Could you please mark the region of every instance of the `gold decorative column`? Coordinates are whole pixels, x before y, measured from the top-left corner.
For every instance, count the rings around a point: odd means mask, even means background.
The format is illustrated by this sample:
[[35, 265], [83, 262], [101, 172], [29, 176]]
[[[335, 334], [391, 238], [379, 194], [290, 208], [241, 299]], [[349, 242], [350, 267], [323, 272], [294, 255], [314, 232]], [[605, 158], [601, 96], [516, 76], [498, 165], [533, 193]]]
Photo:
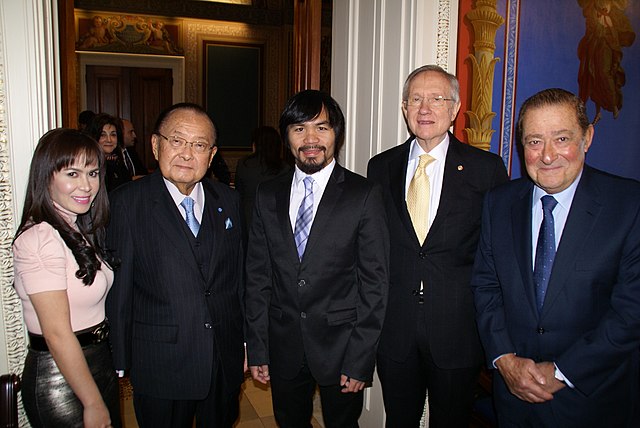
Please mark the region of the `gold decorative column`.
[[495, 132], [491, 127], [491, 122], [495, 114], [492, 110], [492, 97], [495, 63], [500, 59], [494, 57], [495, 47], [495, 38], [497, 30], [505, 21], [499, 14], [496, 9], [497, 0], [476, 0], [475, 7], [466, 16], [473, 26], [475, 38], [474, 45], [474, 54], [468, 55], [472, 65], [472, 87], [471, 110], [465, 112], [470, 122], [470, 127], [465, 129], [470, 145], [489, 151], [491, 136]]

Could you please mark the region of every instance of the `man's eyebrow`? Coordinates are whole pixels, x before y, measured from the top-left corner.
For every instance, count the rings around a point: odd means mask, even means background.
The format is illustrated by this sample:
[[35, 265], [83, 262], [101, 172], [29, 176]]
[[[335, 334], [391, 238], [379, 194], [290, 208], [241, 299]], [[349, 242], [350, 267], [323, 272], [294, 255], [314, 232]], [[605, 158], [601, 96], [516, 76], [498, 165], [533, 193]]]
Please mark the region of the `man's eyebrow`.
[[[555, 136], [565, 134], [569, 134], [573, 135], [574, 133], [575, 132], [568, 128], [566, 129], [561, 129], [556, 131], [552, 131], [550, 132], [551, 136]], [[532, 133], [524, 136], [525, 140], [527, 138], [541, 138], [545, 135], [542, 133]]]

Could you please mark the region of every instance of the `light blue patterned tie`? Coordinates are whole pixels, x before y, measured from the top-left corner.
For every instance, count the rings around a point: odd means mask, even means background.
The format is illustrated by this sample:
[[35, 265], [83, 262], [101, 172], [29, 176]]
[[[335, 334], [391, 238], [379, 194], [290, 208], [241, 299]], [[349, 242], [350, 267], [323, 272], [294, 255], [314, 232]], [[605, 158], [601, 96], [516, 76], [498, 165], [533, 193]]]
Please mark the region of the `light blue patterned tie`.
[[194, 207], [194, 200], [190, 197], [185, 197], [180, 205], [185, 209], [186, 217], [186, 221], [187, 225], [195, 237], [197, 236], [199, 231], [200, 225], [194, 214], [193, 205]]
[[555, 239], [553, 210], [558, 203], [553, 196], [546, 195], [541, 198], [543, 211], [543, 218], [539, 233], [537, 244], [533, 278], [535, 287], [538, 312], [541, 313], [553, 264], [556, 252]]
[[305, 251], [306, 246], [312, 222], [313, 214], [313, 188], [314, 180], [310, 177], [304, 178], [305, 194], [300, 206], [298, 212], [295, 224], [294, 237], [300, 261], [301, 260]]

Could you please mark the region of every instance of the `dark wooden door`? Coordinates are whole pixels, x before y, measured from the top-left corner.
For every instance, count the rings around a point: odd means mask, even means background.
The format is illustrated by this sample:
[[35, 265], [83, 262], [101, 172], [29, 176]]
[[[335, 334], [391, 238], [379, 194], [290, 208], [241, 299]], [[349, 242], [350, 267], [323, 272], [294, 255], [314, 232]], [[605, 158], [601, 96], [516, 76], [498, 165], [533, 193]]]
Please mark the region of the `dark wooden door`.
[[171, 69], [142, 68], [107, 66], [87, 66], [86, 72], [87, 84], [87, 108], [96, 112], [108, 113], [123, 118], [131, 120], [136, 131], [137, 139], [135, 149], [148, 169], [155, 169], [156, 163], [151, 148], [150, 139], [156, 119], [161, 111], [172, 105], [172, 91], [173, 81]]

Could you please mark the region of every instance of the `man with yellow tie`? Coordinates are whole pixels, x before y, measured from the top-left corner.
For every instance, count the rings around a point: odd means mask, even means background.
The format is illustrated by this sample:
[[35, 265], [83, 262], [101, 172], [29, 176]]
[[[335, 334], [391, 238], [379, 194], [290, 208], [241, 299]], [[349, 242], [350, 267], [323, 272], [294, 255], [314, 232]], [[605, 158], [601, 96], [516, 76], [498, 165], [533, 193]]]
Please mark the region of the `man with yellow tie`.
[[386, 151], [369, 160], [368, 178], [380, 184], [383, 191], [388, 219], [391, 245], [389, 302], [378, 351], [377, 364], [382, 386], [388, 427], [418, 427], [428, 389], [431, 428], [448, 427], [468, 427], [475, 385], [483, 360], [482, 352], [474, 317], [473, 297], [469, 285], [472, 267], [477, 246], [483, 197], [487, 190], [508, 180], [504, 165], [498, 156], [461, 143], [448, 131], [460, 108], [459, 87], [457, 78], [436, 65], [426, 65], [415, 70], [407, 77], [403, 89], [402, 109], [411, 137], [403, 144]]

